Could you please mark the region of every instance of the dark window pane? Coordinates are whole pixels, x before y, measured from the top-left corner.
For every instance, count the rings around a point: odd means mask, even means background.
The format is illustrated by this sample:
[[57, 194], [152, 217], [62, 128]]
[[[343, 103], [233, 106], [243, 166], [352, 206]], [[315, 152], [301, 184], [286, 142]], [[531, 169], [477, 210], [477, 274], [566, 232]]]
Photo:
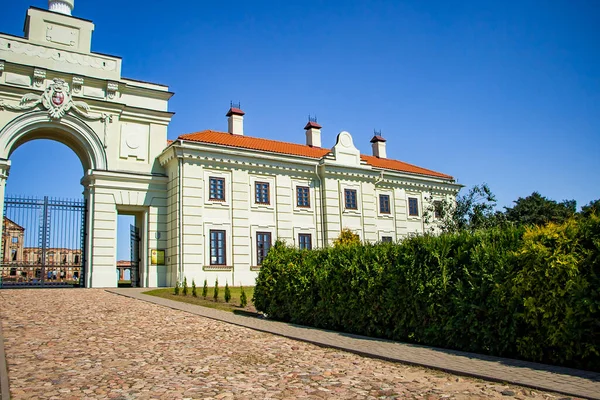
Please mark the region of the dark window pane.
[[384, 243], [388, 243], [393, 241], [391, 236], [382, 236], [381, 242], [382, 241]]
[[302, 249], [311, 250], [312, 248], [311, 238], [311, 234], [299, 234], [299, 248]]
[[271, 246], [271, 232], [257, 232], [256, 236], [257, 244], [257, 265], [261, 265], [265, 257], [266, 257]]
[[298, 186], [297, 189], [297, 206], [300, 207], [310, 207], [310, 202], [309, 187]]
[[344, 190], [345, 202], [345, 208], [348, 209], [357, 209], [357, 191], [352, 189], [346, 189]]
[[383, 194], [379, 196], [380, 208], [380, 213], [390, 214], [390, 200], [389, 195], [383, 195]]
[[225, 186], [225, 182], [224, 178], [220, 178], [211, 177], [209, 180], [209, 200], [225, 200], [225, 191], [224, 193]]
[[226, 264], [225, 231], [221, 230], [210, 230], [210, 265], [224, 265]]
[[261, 204], [270, 204], [269, 193], [269, 183], [261, 182], [255, 182], [255, 202]]
[[408, 199], [409, 205], [409, 216], [417, 216], [419, 215], [418, 208], [418, 199], [416, 198], [410, 198]]

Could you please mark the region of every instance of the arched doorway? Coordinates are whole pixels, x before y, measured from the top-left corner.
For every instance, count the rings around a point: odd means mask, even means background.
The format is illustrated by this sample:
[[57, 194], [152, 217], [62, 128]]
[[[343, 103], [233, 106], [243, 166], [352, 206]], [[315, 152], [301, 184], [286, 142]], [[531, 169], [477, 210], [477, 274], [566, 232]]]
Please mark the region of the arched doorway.
[[[0, 287], [81, 287], [88, 286], [86, 277], [89, 267], [87, 254], [88, 244], [88, 207], [89, 199], [87, 187], [83, 186], [83, 194], [77, 198], [71, 198], [44, 196], [25, 196], [9, 193], [5, 196], [8, 174], [11, 163], [11, 155], [24, 144], [41, 139], [46, 139], [64, 144], [75, 153], [79, 160], [83, 171], [81, 182], [85, 182], [85, 176], [92, 171], [106, 166], [106, 156], [102, 145], [94, 132], [83, 121], [71, 116], [65, 116], [60, 120], [49, 118], [47, 113], [37, 111], [16, 117], [0, 131], [0, 169], [4, 173], [0, 177], [1, 199], [4, 211], [2, 230], [2, 262], [0, 266]], [[47, 168], [56, 168], [56, 165], [48, 165]]]

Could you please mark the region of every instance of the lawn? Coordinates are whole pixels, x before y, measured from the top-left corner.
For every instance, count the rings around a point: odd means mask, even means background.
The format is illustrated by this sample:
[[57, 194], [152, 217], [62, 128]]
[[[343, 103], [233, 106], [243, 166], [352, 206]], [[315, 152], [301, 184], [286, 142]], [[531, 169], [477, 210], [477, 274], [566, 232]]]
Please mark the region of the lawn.
[[202, 296], [202, 286], [197, 288], [197, 297], [192, 296], [191, 291], [191, 287], [188, 287], [188, 294], [184, 296], [180, 287], [179, 295], [174, 295], [174, 288], [167, 288], [157, 289], [145, 292], [144, 294], [155, 296], [168, 299], [226, 311], [234, 312], [235, 311], [256, 313], [256, 310], [251, 300], [253, 295], [254, 290], [254, 286], [249, 286], [243, 287], [247, 297], [247, 306], [244, 308], [240, 307], [240, 301], [241, 287], [230, 287], [231, 298], [228, 304], [224, 299], [224, 287], [219, 286], [219, 296], [216, 302], [214, 299], [214, 288], [209, 286], [206, 300]]

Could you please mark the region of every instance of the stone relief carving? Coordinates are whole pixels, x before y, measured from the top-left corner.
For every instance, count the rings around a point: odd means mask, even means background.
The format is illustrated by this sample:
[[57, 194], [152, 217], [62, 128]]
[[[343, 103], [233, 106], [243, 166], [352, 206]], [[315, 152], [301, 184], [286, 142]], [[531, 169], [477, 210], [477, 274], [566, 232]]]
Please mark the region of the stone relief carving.
[[107, 123], [112, 122], [112, 115], [104, 113], [96, 115], [90, 114], [90, 108], [88, 104], [82, 101], [77, 101], [73, 100], [68, 83], [61, 79], [55, 78], [45, 91], [41, 94], [29, 93], [24, 95], [18, 104], [9, 104], [0, 99], [0, 110], [5, 109], [17, 111], [31, 109], [41, 105], [48, 110], [48, 114], [51, 119], [59, 120], [70, 111], [73, 111], [80, 116], [92, 121], [96, 120], [104, 123], [104, 144], [106, 148]]
[[83, 84], [84, 84], [84, 79], [83, 77], [75, 76], [72, 79], [72, 83], [73, 87], [72, 88], [74, 93], [78, 93], [81, 92]]
[[5, 65], [5, 64], [4, 60], [0, 60], [0, 77], [4, 71]]
[[46, 77], [46, 70], [37, 68], [35, 68], [34, 71], [33, 75], [34, 81], [34, 86], [38, 87], [42, 87]]
[[75, 53], [69, 51], [49, 48], [37, 45], [27, 43], [23, 43], [15, 40], [9, 40], [5, 38], [0, 38], [0, 55], [4, 51], [35, 57], [46, 59], [51, 59], [58, 62], [63, 62], [80, 65], [106, 71], [115, 71], [117, 68], [117, 61], [109, 59]]
[[117, 82], [108, 82], [107, 85], [107, 95], [109, 99], [114, 99], [119, 88], [119, 86]]

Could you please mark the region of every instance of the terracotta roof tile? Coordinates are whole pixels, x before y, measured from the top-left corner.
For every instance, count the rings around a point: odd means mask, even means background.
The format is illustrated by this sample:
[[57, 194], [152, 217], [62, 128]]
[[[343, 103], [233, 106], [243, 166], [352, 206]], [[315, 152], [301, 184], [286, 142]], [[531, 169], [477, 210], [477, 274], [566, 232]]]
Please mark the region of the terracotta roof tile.
[[372, 143], [377, 142], [386, 142], [386, 139], [379, 135], [375, 135], [371, 140], [370, 142]]
[[[209, 130], [199, 132], [181, 135], [177, 138], [183, 140], [212, 144], [283, 154], [319, 159], [330, 153], [330, 149], [321, 148], [298, 144], [232, 134]], [[361, 155], [361, 159], [372, 167], [417, 174], [437, 177], [447, 179], [453, 179], [451, 176], [400, 161], [391, 159], [384, 159], [372, 156]]]
[[310, 129], [311, 128], [321, 129], [322, 127], [321, 125], [316, 122], [310, 121], [309, 121], [304, 128], [306, 130]]
[[206, 143], [256, 150], [291, 155], [300, 156], [318, 159], [329, 153], [331, 150], [321, 148], [266, 139], [237, 135], [221, 132], [208, 130], [195, 133], [180, 135], [179, 139]]
[[423, 168], [397, 160], [390, 159], [384, 158], [380, 158], [373, 156], [361, 155], [361, 159], [373, 167], [405, 172], [417, 174], [437, 177], [447, 179], [453, 179], [452, 176], [441, 173], [431, 170]]
[[237, 115], [239, 115], [242, 116], [246, 114], [240, 109], [235, 107], [231, 107], [227, 113], [226, 116]]

